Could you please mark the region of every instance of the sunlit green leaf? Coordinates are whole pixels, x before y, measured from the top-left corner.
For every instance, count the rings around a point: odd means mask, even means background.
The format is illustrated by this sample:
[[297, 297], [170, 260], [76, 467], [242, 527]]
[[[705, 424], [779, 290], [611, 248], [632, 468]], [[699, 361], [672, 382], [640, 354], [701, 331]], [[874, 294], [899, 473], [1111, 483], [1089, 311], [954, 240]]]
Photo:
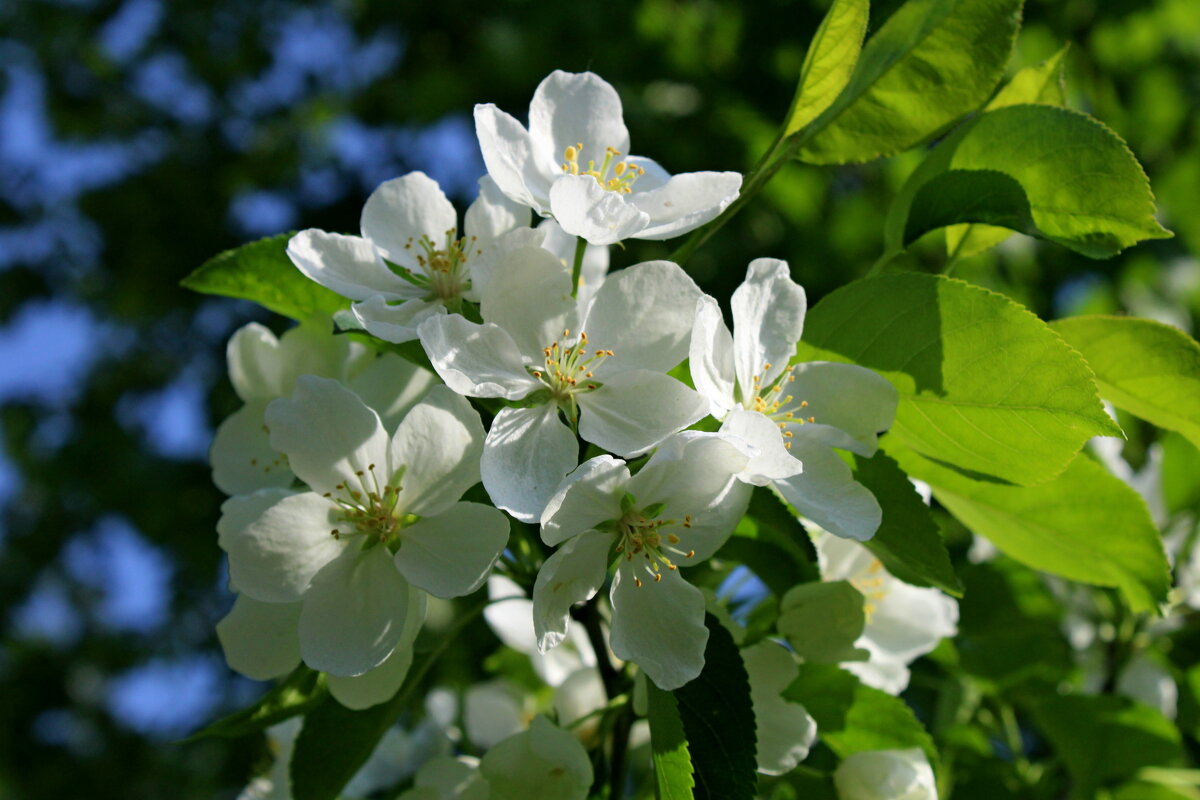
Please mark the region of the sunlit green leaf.
[[817, 663], [834, 663], [865, 660], [870, 653], [854, 646], [854, 642], [862, 635], [866, 620], [863, 595], [847, 581], [805, 583], [793, 588], [781, 599], [777, 629], [785, 636], [797, 655], [807, 661]]
[[785, 135], [789, 135], [804, 127], [830, 106], [849, 82], [860, 54], [869, 16], [869, 0], [834, 0], [813, 37], [806, 55], [795, 96], [786, 122]]
[[657, 688], [652, 681], [647, 680], [647, 717], [650, 727], [652, 758], [655, 773], [656, 797], [660, 800], [691, 800], [693, 793], [692, 764], [676, 701], [672, 694]]

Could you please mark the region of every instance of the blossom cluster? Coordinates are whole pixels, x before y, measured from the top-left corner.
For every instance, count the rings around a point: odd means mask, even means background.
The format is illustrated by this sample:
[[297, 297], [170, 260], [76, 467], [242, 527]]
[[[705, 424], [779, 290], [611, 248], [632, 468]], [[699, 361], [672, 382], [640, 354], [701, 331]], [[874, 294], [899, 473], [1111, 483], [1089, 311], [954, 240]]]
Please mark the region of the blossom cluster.
[[[240, 329], [228, 345], [229, 375], [245, 406], [222, 424], [212, 450], [214, 481], [228, 496], [218, 528], [237, 602], [217, 629], [231, 667], [257, 679], [282, 676], [301, 663], [326, 673], [332, 696], [351, 709], [376, 705], [397, 693], [413, 661], [416, 638], [433, 604], [489, 586], [494, 598], [519, 597], [488, 609], [488, 619], [504, 642], [530, 655], [546, 682], [563, 687], [557, 718], [582, 717], [605, 703], [590, 644], [572, 625], [572, 609], [609, 587], [604, 633], [610, 652], [668, 691], [699, 676], [709, 635], [704, 619], [711, 602], [681, 571], [711, 558], [734, 532], [755, 487], [769, 487], [822, 533], [818, 546], [826, 579], [851, 581], [868, 597], [870, 621], [902, 620], [897, 632], [871, 637], [862, 679], [896, 693], [908, 682], [904, 665], [954, 631], [955, 609], [893, 580], [860, 544], [880, 527], [880, 505], [837, 452], [872, 456], [898, 405], [893, 385], [870, 370], [846, 364], [795, 361], [808, 300], [784, 261], [753, 260], [731, 302], [732, 330], [717, 303], [672, 261], [648, 261], [610, 272], [608, 247], [631, 238], [668, 240], [716, 218], [738, 195], [742, 176], [729, 172], [668, 173], [651, 159], [631, 155], [617, 92], [596, 75], [554, 72], [537, 87], [526, 126], [490, 104], [476, 107], [475, 122], [487, 172], [462, 222], [436, 182], [418, 171], [384, 183], [365, 202], [358, 237], [307, 229], [292, 238], [286, 252], [300, 273], [351, 301], [335, 324], [370, 336], [332, 335], [328, 321], [305, 323], [278, 338], [259, 324]], [[509, 738], [524, 722], [475, 736], [487, 754], [479, 767], [433, 761], [412, 796], [475, 796], [439, 790], [442, 773], [466, 785], [490, 781], [492, 798], [531, 780], [497, 752], [531, 763], [539, 746], [570, 764], [553, 768], [574, 782], [551, 796], [579, 796], [591, 782], [590, 764], [554, 737], [566, 735], [538, 716], [527, 741]], [[802, 760], [817, 731], [810, 716], [780, 695], [797, 672], [791, 651], [767, 640], [743, 650], [759, 723], [759, 769], [777, 775]], [[526, 586], [509, 581], [511, 519], [539, 527], [545, 559]], [[362, 342], [420, 345], [429, 370]], [[920, 601], [937, 610], [935, 630], [921, 624]]]

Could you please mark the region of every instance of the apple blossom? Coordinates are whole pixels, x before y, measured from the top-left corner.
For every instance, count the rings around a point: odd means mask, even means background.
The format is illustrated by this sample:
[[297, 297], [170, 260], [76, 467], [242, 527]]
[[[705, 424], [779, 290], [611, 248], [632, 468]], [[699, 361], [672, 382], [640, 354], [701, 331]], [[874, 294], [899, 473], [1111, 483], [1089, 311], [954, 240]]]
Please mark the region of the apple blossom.
[[498, 412], [487, 435], [481, 465], [483, 483], [495, 504], [522, 521], [535, 522], [560, 481], [579, 462], [576, 436], [625, 457], [638, 455], [704, 416], [707, 405], [696, 392], [664, 373], [684, 359], [698, 287], [675, 263], [662, 261], [641, 263], [609, 276], [586, 307], [571, 295], [571, 278], [556, 258], [541, 248], [523, 248], [509, 253], [484, 291], [480, 308], [483, 325], [456, 315], [430, 317], [419, 327], [420, 340], [434, 368], [450, 388], [462, 395], [518, 401]]
[[938, 800], [937, 788], [932, 769], [924, 752], [917, 748], [902, 750], [887, 750], [865, 751], [850, 754], [840, 763], [833, 777], [840, 800]]
[[610, 84], [591, 72], [574, 74], [556, 70], [538, 85], [529, 109], [529, 129], [491, 103], [475, 106], [476, 129], [487, 172], [508, 197], [558, 221], [563, 230], [594, 245], [610, 245], [629, 238], [661, 240], [681, 235], [718, 216], [738, 195], [743, 177], [735, 172], [697, 172], [672, 176], [648, 158], [629, 156], [629, 140], [619, 96]]
[[780, 775], [791, 770], [806, 758], [817, 734], [816, 723], [802, 705], [786, 700], [781, 693], [799, 676], [799, 669], [794, 656], [780, 644], [767, 640], [743, 649], [741, 653], [750, 684], [751, 699], [756, 725], [756, 752], [758, 771], [770, 775]]
[[750, 263], [744, 283], [732, 294], [734, 333], [726, 327], [716, 300], [706, 296], [698, 301], [690, 350], [690, 369], [695, 386], [708, 399], [711, 415], [723, 421], [721, 430], [741, 437], [759, 449], [739, 479], [755, 485], [771, 484], [800, 512], [836, 535], [862, 540], [872, 537], [881, 520], [881, 509], [869, 490], [854, 480], [851, 470], [832, 450], [838, 447], [869, 458], [877, 448], [877, 435], [891, 425], [899, 399], [895, 388], [875, 372], [858, 366], [828, 362], [791, 363], [803, 328], [807, 300], [803, 289], [791, 280], [786, 262], [763, 258]]

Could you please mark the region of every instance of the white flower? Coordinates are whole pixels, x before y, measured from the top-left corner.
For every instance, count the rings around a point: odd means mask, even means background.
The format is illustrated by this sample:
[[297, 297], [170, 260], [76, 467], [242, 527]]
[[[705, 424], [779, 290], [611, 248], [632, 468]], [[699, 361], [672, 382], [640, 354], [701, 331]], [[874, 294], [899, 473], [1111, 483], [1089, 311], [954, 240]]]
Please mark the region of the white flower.
[[697, 303], [690, 353], [690, 369], [696, 388], [708, 399], [712, 415], [724, 421], [721, 430], [743, 438], [759, 450], [740, 479], [756, 485], [772, 484], [803, 514], [834, 534], [860, 540], [871, 538], [881, 521], [881, 509], [871, 492], [853, 479], [852, 471], [832, 450], [838, 447], [869, 458], [877, 450], [877, 434], [891, 426], [898, 400], [896, 388], [873, 371], [853, 365], [826, 362], [790, 363], [802, 332], [807, 300], [802, 288], [791, 280], [786, 262], [773, 259], [758, 259], [750, 263], [746, 279], [731, 297], [735, 332], [729, 333], [716, 300], [706, 296]]
[[536, 716], [529, 729], [510, 737], [489, 750], [481, 759], [480, 770], [489, 787], [489, 800], [528, 800], [532, 798], [553, 798], [557, 800], [584, 800], [591, 785], [593, 774], [590, 760], [584, 747], [574, 736], [551, 723], [544, 716]]
[[503, 644], [529, 657], [534, 670], [548, 686], [557, 687], [579, 669], [596, 665], [595, 655], [581, 626], [572, 628], [567, 642], [543, 654], [538, 648], [533, 616], [533, 603], [516, 583], [501, 574], [488, 577], [488, 597], [494, 601], [503, 598], [504, 602], [493, 602], [483, 612], [487, 623]]
[[486, 177], [480, 181], [480, 195], [466, 213], [465, 234], [460, 236], [456, 212], [436, 182], [419, 171], [382, 183], [369, 197], [361, 216], [362, 237], [329, 233], [315, 229], [304, 230], [290, 240], [287, 251], [294, 265], [310, 279], [356, 302], [351, 309], [359, 324], [375, 336], [394, 343], [416, 339], [416, 326], [426, 317], [459, 310], [462, 300], [477, 300], [477, 286], [487, 283], [497, 259], [513, 247], [539, 244], [543, 235], [528, 227], [528, 210], [507, 200]]
[[917, 748], [902, 750], [885, 750], [858, 752], [847, 756], [839, 765], [833, 777], [840, 800], [937, 800], [937, 788], [932, 769], [923, 751]]
[[[579, 283], [576, 295], [582, 307], [586, 307], [594, 297], [603, 283], [608, 272], [610, 259], [608, 246], [593, 246], [586, 249], [582, 260]], [[542, 247], [557, 256], [567, 271], [572, 268], [578, 237], [568, 235], [554, 219], [545, 219], [536, 227], [544, 236]]]
[[312, 490], [300, 493], [271, 489], [229, 499], [218, 526], [220, 545], [229, 554], [230, 580], [239, 592], [266, 603], [301, 603], [299, 630], [301, 657], [311, 667], [342, 676], [357, 676], [383, 663], [401, 640], [408, 611], [410, 583], [441, 598], [463, 595], [481, 586], [508, 537], [508, 523], [500, 512], [481, 504], [456, 502], [477, 480], [483, 430], [477, 414], [465, 400], [444, 387], [436, 387], [406, 415], [391, 438], [386, 434], [377, 414], [336, 381], [303, 375], [291, 399], [274, 400], [266, 412], [273, 447], [288, 456], [292, 469]]
[[471, 686], [465, 694], [463, 706], [463, 721], [467, 738], [478, 747], [487, 750], [506, 738], [525, 729], [532, 714], [526, 710], [526, 697], [519, 689], [502, 681], [492, 681]]
[[687, 431], [669, 438], [634, 477], [624, 462], [604, 455], [585, 462], [565, 480], [542, 514], [542, 541], [559, 549], [546, 560], [537, 577], [533, 595], [535, 628], [542, 651], [558, 645], [567, 635], [571, 605], [590, 599], [605, 581], [610, 563], [616, 558], [618, 566], [611, 590], [611, 648], [619, 658], [634, 661], [661, 689], [675, 689], [696, 677], [701, 670], [708, 631], [704, 624], [705, 603], [703, 595], [680, 576], [677, 564], [691, 565], [711, 556], [728, 537], [748, 502], [749, 488], [732, 478], [745, 467], [747, 457], [740, 444], [728, 436]]
[[757, 731], [756, 752], [758, 771], [770, 775], [780, 775], [791, 770], [806, 758], [817, 733], [816, 723], [802, 705], [784, 699], [781, 694], [800, 674], [794, 657], [787, 649], [770, 640], [760, 642], [740, 651], [749, 678], [751, 698]]
[[543, 248], [527, 248], [512, 252], [500, 266], [481, 298], [482, 326], [455, 315], [433, 317], [420, 324], [420, 340], [437, 373], [458, 394], [523, 402], [499, 411], [486, 438], [481, 466], [483, 483], [496, 505], [524, 522], [535, 522], [560, 481], [579, 462], [574, 426], [583, 439], [624, 457], [637, 455], [704, 416], [708, 406], [696, 392], [664, 373], [684, 359], [698, 287], [676, 264], [660, 261], [639, 264], [609, 276], [586, 309], [571, 297], [571, 280], [560, 261]]
[[266, 488], [290, 486], [295, 479], [285, 456], [272, 448], [264, 424], [265, 407], [271, 400], [291, 394], [298, 375], [311, 374], [342, 380], [379, 413], [387, 426], [391, 426], [437, 381], [433, 374], [389, 353], [376, 358], [367, 348], [311, 323], [294, 327], [278, 338], [262, 324], [250, 323], [236, 331], [226, 347], [229, 378], [244, 406], [224, 420], [217, 429], [210, 453], [214, 483], [228, 495], [243, 494]]
[[488, 172], [506, 196], [558, 221], [564, 231], [596, 245], [608, 245], [630, 238], [661, 240], [681, 235], [718, 216], [738, 195], [743, 177], [736, 172], [698, 172], [671, 176], [651, 159], [629, 156], [629, 134], [624, 124], [621, 102], [613, 87], [591, 72], [577, 74], [555, 71], [539, 84], [530, 106], [528, 131], [510, 115], [489, 104], [475, 107], [476, 130]]
[[489, 786], [478, 769], [478, 760], [465, 756], [454, 758], [446, 757], [430, 760], [417, 772], [413, 788], [400, 795], [398, 800], [489, 800]]
[[910, 675], [907, 665], [920, 656], [930, 652], [942, 639], [957, 635], [958, 602], [933, 588], [914, 587], [893, 577], [869, 550], [855, 542], [819, 532], [814, 538], [822, 579], [829, 581], [846, 580], [864, 595], [866, 623], [862, 635], [854, 644], [870, 653], [868, 661], [843, 663], [841, 667], [855, 673], [865, 684], [897, 695], [907, 687]]

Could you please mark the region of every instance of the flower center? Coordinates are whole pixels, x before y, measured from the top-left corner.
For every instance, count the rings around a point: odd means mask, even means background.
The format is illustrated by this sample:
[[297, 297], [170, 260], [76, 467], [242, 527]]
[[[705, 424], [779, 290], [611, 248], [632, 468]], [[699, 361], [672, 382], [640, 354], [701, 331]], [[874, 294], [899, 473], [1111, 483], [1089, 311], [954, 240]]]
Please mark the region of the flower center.
[[595, 390], [602, 385], [593, 379], [593, 370], [610, 357], [615, 355], [614, 351], [602, 349], [589, 350], [587, 333], [581, 331], [577, 339], [571, 341], [569, 329], [564, 329], [561, 343], [556, 341], [543, 349], [544, 365], [541, 369], [530, 369], [530, 374], [546, 386], [552, 400], [567, 409], [569, 418], [575, 419], [577, 410], [575, 396]]
[[803, 400], [796, 406], [794, 395], [784, 395], [784, 386], [795, 381], [794, 365], [789, 365], [777, 378], [764, 385], [766, 375], [772, 367], [771, 362], [764, 362], [762, 373], [753, 377], [753, 383], [748, 397], [744, 400], [743, 405], [746, 409], [762, 413], [776, 423], [783, 433], [785, 447], [790, 450], [793, 433], [788, 429], [789, 425], [802, 425], [808, 423], [815, 423], [815, 416], [805, 416], [796, 412], [795, 408], [804, 409], [808, 407], [808, 401]]
[[475, 255], [481, 254], [482, 250], [476, 249], [477, 237], [456, 237], [457, 229], [451, 228], [445, 232], [445, 241], [441, 247], [427, 235], [423, 234], [419, 239], [409, 238], [405, 245], [406, 251], [416, 248], [415, 257], [423, 275], [405, 269], [403, 276], [411, 282], [428, 289], [431, 297], [445, 301], [457, 300], [471, 285], [470, 277], [465, 265], [473, 251]]
[[[684, 550], [680, 547], [681, 539], [677, 534], [662, 529], [668, 527], [681, 526], [686, 529], [692, 527], [692, 515], [685, 515], [682, 520], [656, 518], [662, 507], [658, 504], [642, 510], [631, 508], [615, 523], [618, 541], [614, 551], [618, 554], [624, 553], [627, 562], [632, 562], [640, 556], [645, 559], [646, 564], [640, 565], [648, 579], [658, 583], [662, 577], [662, 566], [673, 572], [679, 568], [666, 553], [685, 559], [695, 557], [695, 550]], [[634, 574], [635, 587], [640, 588], [643, 584], [642, 576]]]
[[323, 495], [337, 506], [341, 512], [338, 526], [329, 532], [336, 539], [364, 535], [363, 550], [379, 544], [392, 545], [397, 539], [399, 531], [417, 521], [416, 515], [407, 514], [397, 507], [402, 478], [406, 468], [402, 466], [390, 481], [381, 482], [376, 472], [376, 464], [371, 464], [365, 472], [361, 470], [356, 472], [357, 487], [345, 482], [335, 485], [336, 494], [328, 492]]
[[877, 602], [881, 601], [889, 594], [885, 588], [886, 580], [883, 571], [883, 565], [879, 559], [873, 559], [866, 569], [856, 577], [850, 579], [849, 583], [864, 596], [864, 616], [868, 623], [877, 607]]
[[645, 173], [645, 169], [638, 165], [619, 159], [622, 153], [611, 147], [606, 147], [604, 159], [598, 168], [593, 160], [588, 160], [586, 169], [581, 168], [578, 160], [585, 146], [580, 142], [573, 146], [568, 146], [564, 152], [564, 161], [561, 166], [564, 173], [575, 175], [587, 175], [593, 177], [602, 188], [622, 194], [631, 193], [633, 184]]

